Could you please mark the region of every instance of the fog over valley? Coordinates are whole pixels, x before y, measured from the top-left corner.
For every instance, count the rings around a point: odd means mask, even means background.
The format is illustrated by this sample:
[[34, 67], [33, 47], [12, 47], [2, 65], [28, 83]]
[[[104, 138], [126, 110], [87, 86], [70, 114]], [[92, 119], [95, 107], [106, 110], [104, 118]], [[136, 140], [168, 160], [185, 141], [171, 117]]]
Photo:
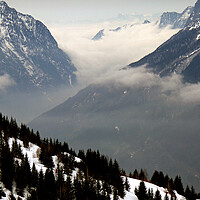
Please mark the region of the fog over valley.
[[[5, 140], [14, 141], [16, 148], [30, 150], [30, 146], [34, 147], [35, 154], [28, 157], [37, 160], [37, 165], [51, 171], [52, 177], [56, 176], [55, 183], [61, 186], [55, 188], [62, 198], [62, 182], [71, 181], [76, 186], [75, 174], [80, 172], [77, 180], [83, 175], [82, 179], [84, 184], [83, 190], [89, 188], [90, 174], [96, 177], [96, 172], [90, 171], [86, 157], [91, 155], [100, 158], [98, 151], [106, 156], [101, 157], [111, 169], [118, 168], [118, 163], [107, 160], [107, 156], [118, 161], [123, 170], [117, 170], [120, 182], [123, 174], [125, 180], [128, 173], [135, 169], [144, 169], [147, 181], [152, 181], [146, 172], [152, 174], [155, 170], [163, 172], [168, 175], [164, 185], [160, 185], [166, 193], [172, 195], [176, 194], [173, 184], [177, 185], [169, 177], [181, 176], [184, 187], [193, 185], [200, 193], [200, 161], [198, 153], [200, 152], [200, 127], [199, 123], [200, 113], [200, 1], [160, 1], [159, 3], [154, 0], [145, 1], [95, 1], [87, 0], [83, 3], [79, 0], [73, 2], [61, 0], [56, 8], [54, 1], [37, 1], [38, 11], [30, 1], [19, 0], [19, 4], [9, 0], [0, 2], [0, 113], [8, 117], [0, 116], [0, 130], [4, 147], [9, 148]], [[120, 199], [129, 200], [128, 196], [141, 200], [135, 196], [137, 190], [125, 193], [125, 199], [122, 193]], [[98, 187], [105, 184], [97, 174], [98, 184], [94, 178], [91, 185]], [[16, 169], [24, 162], [23, 156], [16, 153], [18, 162]], [[20, 13], [17, 9], [24, 12], [25, 7], [30, 14]], [[97, 151], [83, 154], [89, 149]], [[74, 165], [70, 159], [78, 160]], [[60, 170], [64, 159], [65, 167]], [[34, 192], [37, 197], [36, 190], [26, 187]], [[21, 125], [19, 129], [14, 119]], [[96, 164], [91, 156], [91, 164]], [[189, 195], [183, 190], [181, 195]], [[67, 165], [73, 165], [70, 171]], [[18, 139], [10, 138], [12, 134]], [[45, 162], [51, 166], [46, 168]], [[60, 173], [65, 177], [62, 181]], [[177, 199], [193, 199], [181, 197]], [[164, 10], [172, 7], [174, 10]], [[16, 141], [24, 147], [19, 147]], [[107, 197], [113, 197], [107, 192]], [[125, 182], [121, 186], [125, 189]], [[33, 145], [30, 141], [38, 143]], [[96, 171], [96, 166], [91, 168]], [[66, 142], [62, 146], [60, 142]], [[63, 174], [69, 172], [69, 176]], [[111, 191], [115, 189], [112, 185]]]

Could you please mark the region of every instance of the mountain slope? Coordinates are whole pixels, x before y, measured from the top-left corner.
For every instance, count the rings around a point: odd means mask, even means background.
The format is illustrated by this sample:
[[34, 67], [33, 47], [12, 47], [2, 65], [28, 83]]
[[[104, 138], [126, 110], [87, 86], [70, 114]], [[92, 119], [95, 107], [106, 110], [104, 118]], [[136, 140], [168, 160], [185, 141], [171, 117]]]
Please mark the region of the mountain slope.
[[166, 12], [162, 14], [159, 21], [159, 26], [162, 27], [160, 28], [165, 27], [169, 25], [172, 25], [172, 28], [184, 28], [190, 16], [193, 11], [194, 8], [190, 6], [186, 8], [182, 13], [172, 12]]
[[199, 106], [170, 101], [167, 93], [163, 93], [158, 87], [153, 88], [146, 86], [138, 88], [124, 86], [116, 87], [114, 83], [104, 85], [92, 85], [86, 88], [70, 99], [46, 113], [40, 116], [31, 122], [30, 126], [36, 130], [40, 130], [41, 134], [45, 137], [49, 135], [52, 137], [57, 137], [62, 140], [67, 140], [76, 149], [81, 148], [85, 149], [89, 148], [98, 149], [105, 154], [117, 158], [123, 168], [130, 171], [132, 167], [140, 168], [144, 166], [151, 172], [156, 169], [165, 171], [170, 175], [181, 174], [184, 181], [196, 186], [199, 182], [199, 162], [196, 156], [196, 152], [200, 151], [199, 144], [194, 141], [199, 141], [200, 137], [198, 130], [198, 126]]
[[[60, 199], [79, 200], [93, 200], [112, 199], [137, 200], [138, 193], [135, 189], [142, 192], [141, 184], [149, 191], [143, 191], [152, 199], [158, 192], [161, 200], [167, 195], [170, 199], [171, 196], [178, 200], [185, 200], [185, 198], [177, 193], [178, 191], [184, 196], [184, 189], [182, 186], [180, 191], [181, 178], [170, 179], [168, 176], [164, 176], [163, 172], [155, 172], [152, 179], [147, 182], [148, 179], [145, 171], [141, 169], [139, 173], [136, 169], [134, 174], [130, 173], [130, 177], [120, 168], [116, 160], [109, 159], [98, 151], [93, 151], [89, 148], [86, 153], [81, 149], [77, 155], [74, 150], [70, 149], [66, 142], [60, 143], [58, 140], [46, 139], [41, 140], [38, 131], [36, 134], [23, 124], [19, 127], [14, 119], [9, 120], [0, 114], [0, 156], [1, 160], [0, 171], [0, 198], [5, 200], [18, 199], [28, 200], [33, 199], [56, 200]], [[158, 180], [161, 176], [165, 177], [165, 183]], [[173, 181], [173, 190], [171, 187]], [[198, 195], [194, 193], [193, 195]]]
[[[196, 16], [188, 18], [187, 26], [159, 47], [152, 53], [146, 56], [137, 62], [130, 64], [130, 67], [137, 67], [145, 64], [147, 68], [151, 68], [154, 72], [159, 74], [162, 76], [168, 75], [171, 73], [176, 73], [180, 74], [184, 76], [185, 81], [195, 83], [200, 81], [200, 72], [199, 68], [200, 58], [199, 54], [200, 52], [200, 22], [198, 16], [198, 12], [200, 8], [199, 0], [195, 5], [194, 10], [191, 16]], [[191, 19], [195, 19], [192, 22]]]
[[[137, 168], [144, 166], [151, 171], [156, 169], [165, 171], [171, 175], [178, 174], [182, 174], [185, 183], [189, 182], [197, 187], [200, 182], [200, 178], [199, 170], [200, 162], [196, 153], [200, 151], [200, 147], [197, 141], [200, 141], [199, 126], [200, 106], [199, 101], [187, 101], [191, 98], [199, 97], [199, 84], [196, 83], [200, 80], [199, 59], [199, 50], [200, 46], [199, 39], [199, 23], [194, 21], [169, 40], [159, 47], [156, 51], [137, 62], [130, 65], [128, 70], [120, 70], [121, 76], [117, 76], [109, 82], [104, 81], [99, 84], [93, 84], [79, 92], [79, 93], [62, 104], [47, 112], [37, 118], [30, 123], [31, 127], [40, 130], [44, 137], [48, 135], [59, 137], [60, 139], [69, 141], [75, 148], [95, 148], [99, 149], [104, 153], [117, 158], [123, 167], [129, 170], [133, 165]], [[143, 65], [146, 65], [147, 70], [143, 73], [137, 73], [141, 70]], [[183, 75], [185, 82], [183, 83], [179, 75]], [[198, 2], [193, 11], [197, 10]], [[153, 70], [154, 74], [149, 72]]]
[[73, 73], [76, 69], [72, 64], [68, 56], [60, 49], [58, 47], [57, 43], [45, 25], [31, 16], [22, 14], [18, 12], [14, 9], [9, 7], [4, 1], [0, 1], [0, 38], [1, 36], [0, 45], [0, 75], [7, 74], [16, 82], [15, 89], [22, 91], [28, 91], [32, 89], [40, 90], [44, 91], [50, 88], [54, 88], [61, 85], [69, 85], [75, 82], [75, 76]]

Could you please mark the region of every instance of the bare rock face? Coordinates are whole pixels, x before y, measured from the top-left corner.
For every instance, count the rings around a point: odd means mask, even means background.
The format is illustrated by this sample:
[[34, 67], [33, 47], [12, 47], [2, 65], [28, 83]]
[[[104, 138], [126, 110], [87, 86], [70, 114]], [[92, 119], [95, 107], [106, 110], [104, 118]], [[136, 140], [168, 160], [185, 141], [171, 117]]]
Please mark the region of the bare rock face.
[[32, 16], [19, 13], [14, 8], [10, 8], [4, 1], [0, 1], [0, 75], [7, 74], [16, 82], [14, 90], [25, 91], [38, 90], [44, 91], [62, 85], [68, 85], [75, 83], [75, 76], [73, 73], [76, 69], [71, 62], [69, 57], [59, 48], [57, 43], [47, 28], [42, 22], [35, 20]]

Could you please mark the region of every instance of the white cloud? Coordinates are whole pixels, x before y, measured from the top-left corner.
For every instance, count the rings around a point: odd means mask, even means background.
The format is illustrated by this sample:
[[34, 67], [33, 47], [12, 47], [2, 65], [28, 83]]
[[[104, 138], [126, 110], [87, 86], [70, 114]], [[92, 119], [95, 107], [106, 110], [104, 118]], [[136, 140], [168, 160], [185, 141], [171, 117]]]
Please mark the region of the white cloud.
[[11, 77], [7, 74], [3, 74], [5, 75], [0, 76], [0, 92], [3, 91], [5, 91], [7, 88], [12, 86], [16, 84], [15, 83], [13, 79], [11, 79]]
[[[159, 29], [157, 25], [153, 24], [138, 24], [130, 28], [124, 29], [118, 32], [111, 32], [107, 29], [119, 27], [123, 25], [118, 23], [114, 24], [106, 23], [98, 25], [91, 25], [76, 27], [78, 26], [70, 27], [52, 27], [51, 29], [61, 48], [65, 50], [70, 56], [78, 71], [77, 75], [79, 81], [82, 86], [92, 83], [113, 83], [118, 87], [126, 87], [137, 88], [148, 87], [150, 88], [155, 86], [159, 89], [161, 94], [165, 96], [168, 100], [179, 103], [199, 103], [200, 95], [200, 83], [196, 84], [187, 84], [182, 82], [182, 76], [175, 74], [162, 78], [143, 67], [126, 70], [119, 70], [132, 62], [136, 61], [155, 50], [155, 49], [179, 30], [176, 30], [167, 28], [163, 29]], [[92, 41], [91, 38], [102, 28], [106, 29], [104, 39], [97, 41]]]
[[111, 24], [110, 22], [106, 22], [102, 24], [87, 25], [85, 26], [57, 27], [50, 27], [50, 29], [53, 34], [58, 42], [60, 47], [68, 53], [78, 70], [78, 78], [81, 84], [88, 84], [94, 81], [99, 78], [101, 79], [106, 76], [112, 75], [114, 71], [118, 70], [133, 62], [138, 60], [149, 53], [153, 51], [161, 44], [171, 37], [171, 36], [179, 30], [176, 30], [167, 28], [163, 29], [159, 29], [158, 26], [153, 23], [149, 24], [138, 24], [128, 28], [122, 30], [118, 32], [105, 31], [105, 36], [102, 40], [96, 41], [92, 41], [91, 38], [100, 30], [104, 28], [107, 30], [113, 28], [124, 25], [117, 22]]

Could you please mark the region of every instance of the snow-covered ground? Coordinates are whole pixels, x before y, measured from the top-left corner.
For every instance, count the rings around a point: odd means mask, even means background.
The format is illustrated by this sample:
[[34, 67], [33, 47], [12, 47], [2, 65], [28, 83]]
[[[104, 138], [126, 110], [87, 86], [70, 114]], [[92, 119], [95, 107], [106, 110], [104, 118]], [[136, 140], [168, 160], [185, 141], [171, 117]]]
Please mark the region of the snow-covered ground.
[[[40, 147], [37, 146], [37, 145], [30, 143], [29, 144], [28, 148], [25, 148], [22, 141], [18, 139], [17, 138], [17, 143], [20, 144], [22, 152], [25, 155], [27, 155], [31, 168], [34, 162], [36, 168], [38, 171], [38, 173], [41, 169], [44, 173], [45, 172], [47, 168], [39, 161]], [[138, 189], [140, 182], [140, 180], [135, 179], [131, 178], [128, 178], [128, 181], [130, 185], [130, 190], [125, 192], [127, 193], [123, 199], [124, 200], [138, 200], [137, 196], [135, 195], [134, 191], [137, 186]], [[158, 189], [163, 199], [163, 200], [167, 191], [167, 190], [163, 188], [158, 186], [151, 183], [145, 182], [145, 185], [147, 189], [152, 189], [154, 194]], [[11, 192], [5, 188], [4, 187], [2, 183], [0, 183], [0, 186], [1, 184], [6, 195], [6, 197], [4, 197], [0, 200], [9, 200], [9, 196]], [[57, 163], [58, 165], [58, 160], [57, 156], [52, 156], [52, 157], [54, 164], [54, 172], [56, 171]], [[175, 192], [177, 199], [178, 200], [186, 200], [183, 196], [179, 195], [175, 190]], [[9, 147], [12, 148], [12, 144], [15, 139], [14, 138], [10, 138], [8, 142], [9, 143]], [[72, 176], [75, 177], [77, 173], [78, 169], [76, 169], [72, 172]], [[14, 186], [13, 193], [16, 199], [18, 196], [15, 191], [15, 187]], [[81, 160], [80, 158], [75, 157], [75, 161], [78, 162], [82, 161]], [[21, 199], [25, 200], [28, 198], [24, 197]], [[26, 197], [28, 194], [26, 191], [25, 193]], [[168, 195], [168, 196], [170, 200], [170, 195]], [[123, 177], [124, 179], [126, 178], [124, 177]], [[121, 197], [120, 200], [122, 200]]]

